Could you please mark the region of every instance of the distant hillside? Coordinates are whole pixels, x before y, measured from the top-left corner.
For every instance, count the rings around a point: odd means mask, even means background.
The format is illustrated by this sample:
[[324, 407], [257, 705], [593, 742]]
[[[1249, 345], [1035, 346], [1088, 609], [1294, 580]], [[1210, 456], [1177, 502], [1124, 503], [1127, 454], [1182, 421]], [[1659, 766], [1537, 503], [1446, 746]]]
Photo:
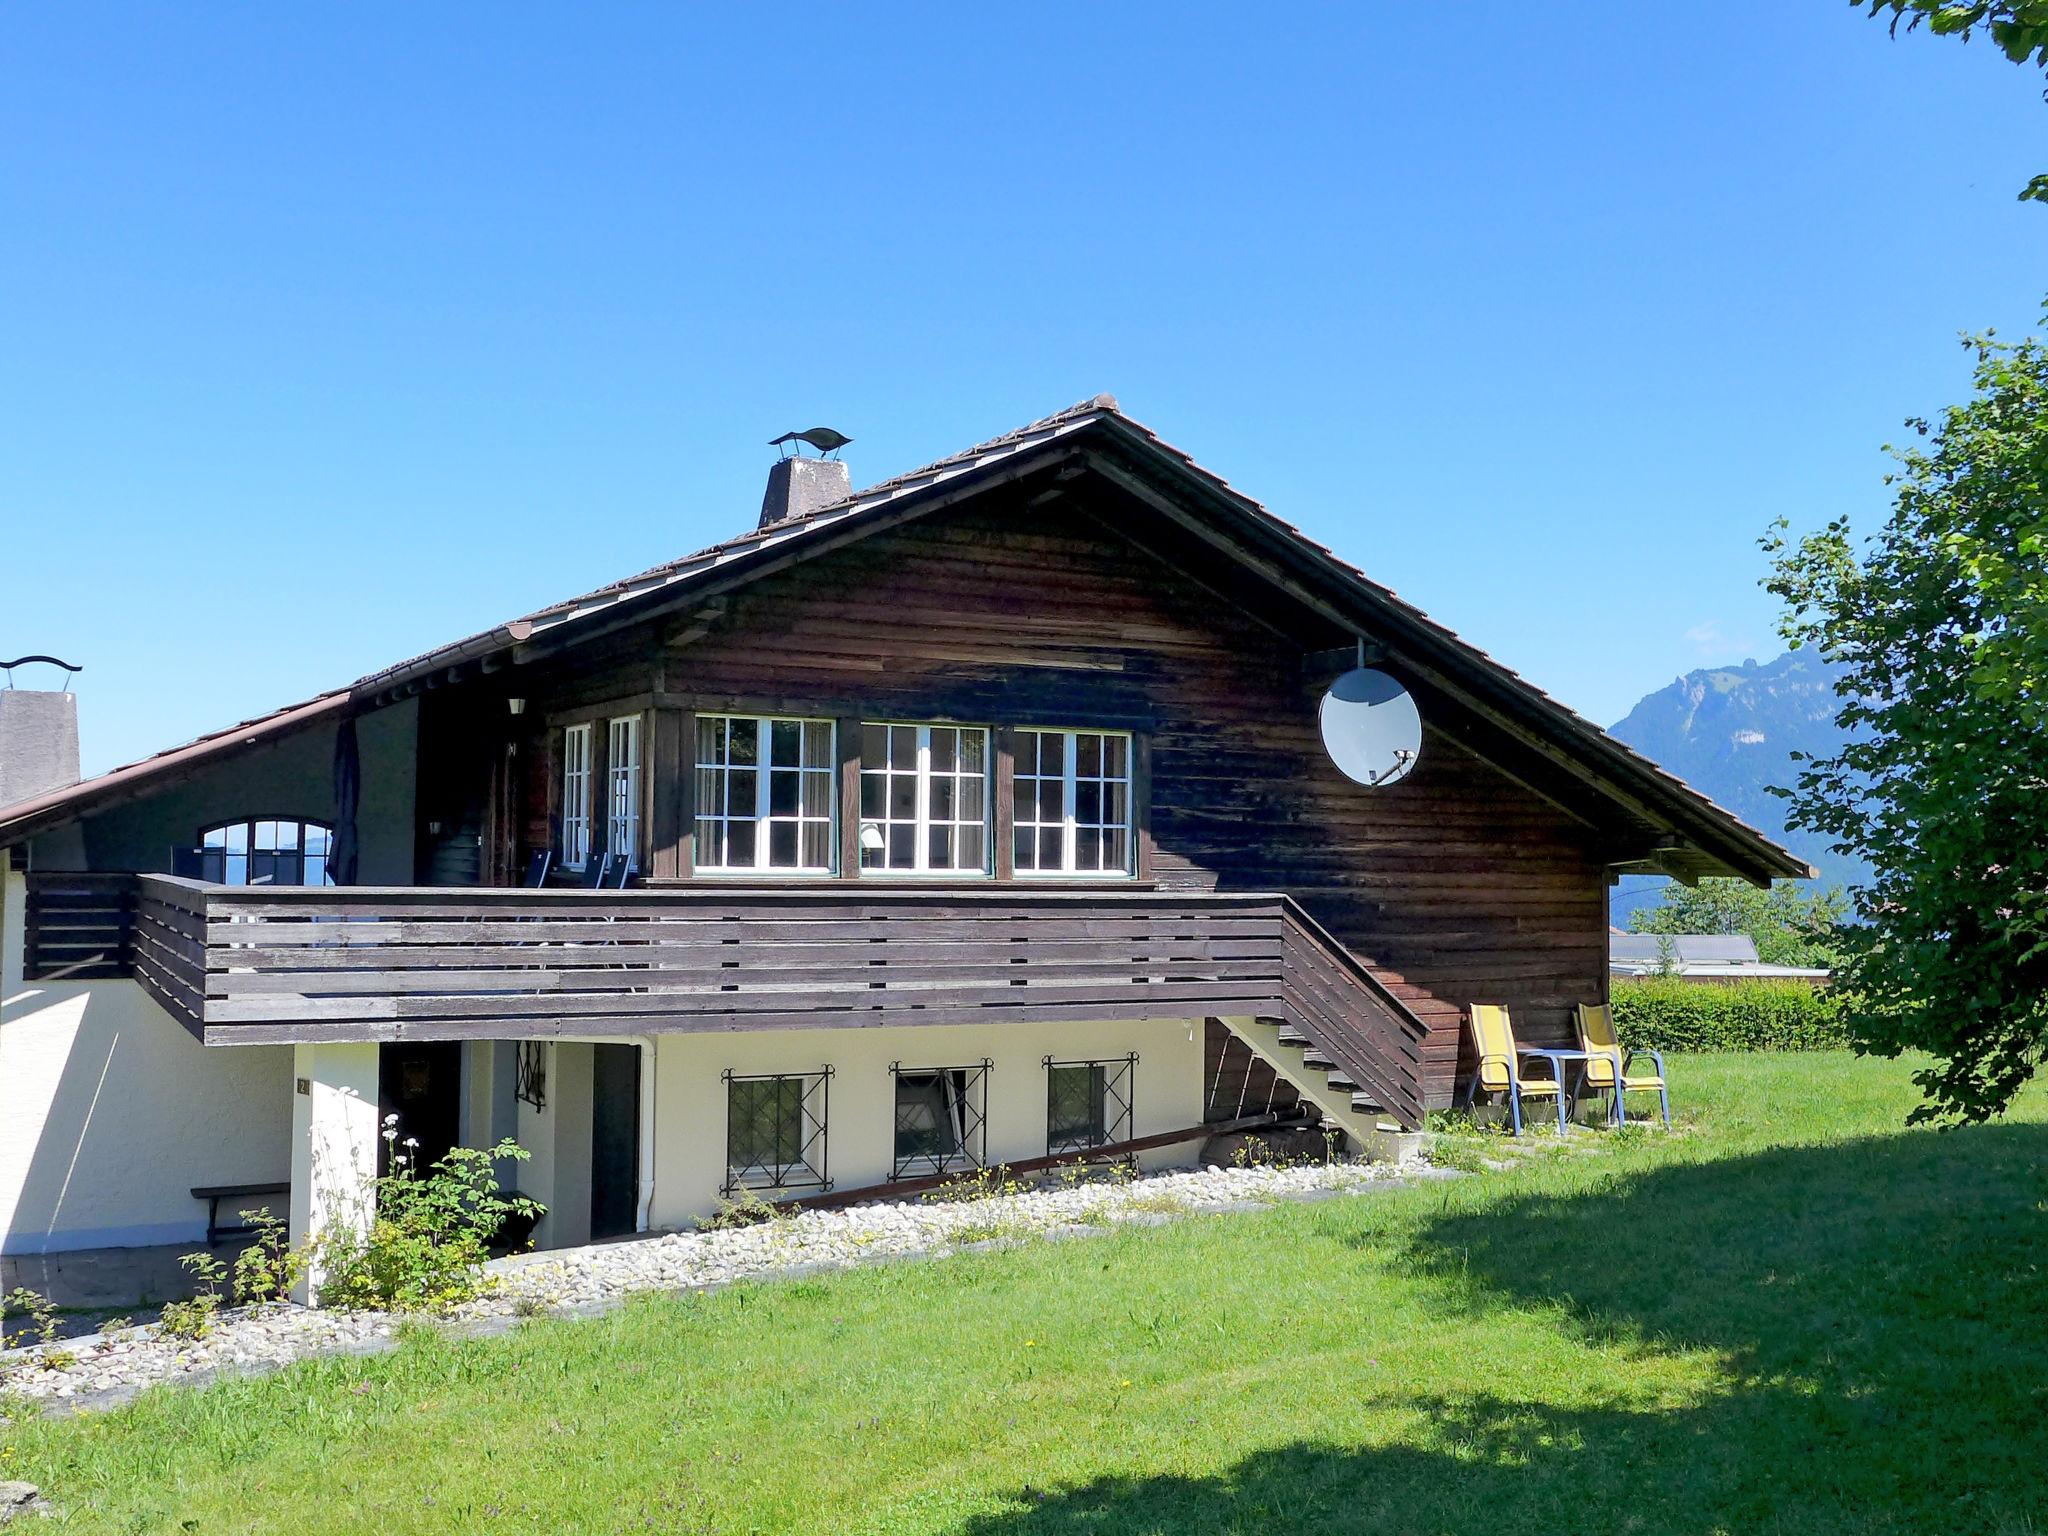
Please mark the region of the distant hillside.
[[[1792, 752], [1827, 753], [1839, 742], [1833, 686], [1838, 670], [1810, 651], [1801, 650], [1762, 664], [1749, 660], [1739, 667], [1696, 670], [1644, 698], [1610, 732], [1820, 869], [1823, 884], [1844, 884], [1862, 877], [1861, 865], [1833, 854], [1810, 833], [1785, 832], [1785, 802], [1767, 792], [1767, 786], [1790, 784], [1795, 776]], [[1630, 877], [1617, 890], [1611, 908], [1615, 922], [1624, 923], [1633, 906], [1649, 904], [1644, 893], [1663, 882]]]

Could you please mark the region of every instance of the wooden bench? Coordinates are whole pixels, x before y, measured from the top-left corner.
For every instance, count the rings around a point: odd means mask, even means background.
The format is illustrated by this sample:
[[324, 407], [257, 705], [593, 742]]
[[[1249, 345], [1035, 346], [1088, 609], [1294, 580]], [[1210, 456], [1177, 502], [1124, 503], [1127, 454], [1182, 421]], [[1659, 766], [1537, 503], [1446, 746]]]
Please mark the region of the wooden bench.
[[209, 1201], [209, 1215], [206, 1240], [210, 1247], [225, 1237], [248, 1235], [257, 1229], [251, 1224], [240, 1220], [240, 1207], [236, 1209], [237, 1220], [223, 1225], [219, 1220], [220, 1202], [225, 1199], [240, 1200], [252, 1197], [264, 1197], [289, 1194], [289, 1182], [194, 1187], [189, 1191], [194, 1198]]

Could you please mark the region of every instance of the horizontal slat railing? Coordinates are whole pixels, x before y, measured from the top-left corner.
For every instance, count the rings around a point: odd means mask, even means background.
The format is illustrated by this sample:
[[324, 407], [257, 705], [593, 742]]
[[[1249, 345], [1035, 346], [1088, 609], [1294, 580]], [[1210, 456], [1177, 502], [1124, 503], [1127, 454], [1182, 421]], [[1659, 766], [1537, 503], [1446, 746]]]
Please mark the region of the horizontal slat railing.
[[[152, 874], [140, 877], [133, 947], [136, 978], [208, 1044], [484, 1038], [782, 1028], [1252, 1015], [1286, 1015], [1311, 1034], [1349, 1029], [1332, 1056], [1372, 1062], [1357, 1075], [1402, 1115], [1420, 1083], [1400, 1080], [1403, 1046], [1385, 1040], [1381, 1006], [1338, 961], [1303, 947], [1291, 901], [1278, 895], [1003, 889], [693, 888], [612, 892], [425, 888], [230, 888]], [[1330, 974], [1290, 984], [1288, 966], [1311, 960]], [[1376, 1006], [1354, 1020], [1343, 1014], [1355, 994]]]
[[27, 875], [24, 932], [24, 975], [27, 980], [53, 981], [101, 979], [128, 975], [129, 932], [136, 900], [136, 878], [129, 874], [33, 871]]

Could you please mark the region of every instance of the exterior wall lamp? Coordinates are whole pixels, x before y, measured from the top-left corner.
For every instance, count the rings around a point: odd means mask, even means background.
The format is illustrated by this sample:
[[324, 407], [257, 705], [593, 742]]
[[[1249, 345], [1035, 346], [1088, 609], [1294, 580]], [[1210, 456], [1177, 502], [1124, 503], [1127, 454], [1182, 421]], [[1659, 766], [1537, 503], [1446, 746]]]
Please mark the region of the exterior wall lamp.
[[508, 697], [506, 701], [509, 714], [515, 717], [523, 715], [526, 708], [526, 700], [522, 697]]

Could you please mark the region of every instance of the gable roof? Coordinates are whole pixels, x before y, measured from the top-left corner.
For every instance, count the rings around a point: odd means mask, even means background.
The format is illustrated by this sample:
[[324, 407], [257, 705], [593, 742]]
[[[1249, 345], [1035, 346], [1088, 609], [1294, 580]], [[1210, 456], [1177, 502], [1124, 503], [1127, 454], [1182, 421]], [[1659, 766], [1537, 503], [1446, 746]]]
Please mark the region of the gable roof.
[[1220, 521], [1229, 551], [1279, 581], [1302, 581], [1295, 594], [1348, 626], [1372, 629], [1402, 662], [1430, 669], [1433, 680], [1490, 710], [1538, 751], [1593, 771], [1589, 782], [1623, 802], [1645, 829], [1668, 823], [1680, 836], [1650, 860], [1685, 876], [1731, 870], [1754, 880], [1812, 875], [1805, 863], [1370, 578], [1124, 414], [1106, 393], [811, 511], [751, 531], [367, 675], [350, 686], [0, 811], [0, 843], [7, 843], [115, 797], [140, 792], [153, 778], [245, 744], [253, 732], [285, 728], [349, 702], [371, 708], [495, 658], [518, 659], [523, 648], [574, 640], [700, 597], [1072, 455], [1110, 451]]

